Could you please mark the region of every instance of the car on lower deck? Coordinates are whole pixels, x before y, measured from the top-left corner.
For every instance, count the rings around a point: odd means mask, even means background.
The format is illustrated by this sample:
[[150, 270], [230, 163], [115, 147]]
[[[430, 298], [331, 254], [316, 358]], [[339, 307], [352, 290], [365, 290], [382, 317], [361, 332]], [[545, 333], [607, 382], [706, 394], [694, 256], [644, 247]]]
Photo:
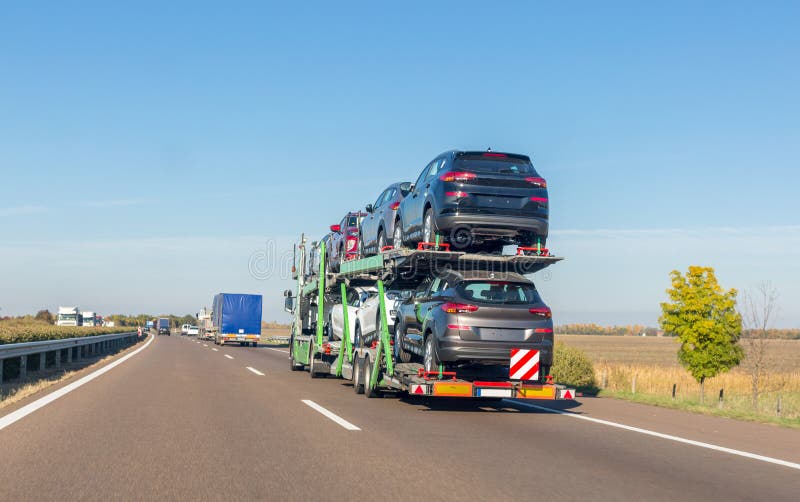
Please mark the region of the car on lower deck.
[[[351, 344], [362, 346], [368, 344], [377, 339], [377, 332], [380, 326], [379, 307], [380, 300], [377, 287], [354, 287], [347, 290], [348, 319]], [[344, 331], [343, 303], [337, 303], [332, 307], [326, 327], [327, 334], [330, 340], [342, 340]], [[386, 291], [384, 301], [387, 312], [387, 326], [391, 334], [393, 330], [396, 313], [396, 303], [402, 295], [396, 291]]]
[[449, 271], [440, 276], [427, 279], [419, 285], [413, 296], [399, 305], [395, 325], [395, 357], [402, 362], [409, 362], [414, 354], [421, 358], [426, 371], [438, 371], [440, 364], [452, 368], [460, 365], [509, 366], [511, 348], [539, 350], [542, 377], [547, 374], [552, 363], [553, 349], [553, 326], [550, 309], [543, 302], [533, 283], [520, 274], [485, 271], [473, 271], [467, 272]]
[[528, 156], [509, 153], [468, 151], [449, 151], [440, 155], [426, 166], [399, 206], [394, 226], [393, 240], [395, 247], [424, 242], [447, 242], [457, 250], [479, 252], [500, 253], [505, 245], [514, 244], [519, 246], [545, 248], [548, 233], [549, 203], [546, 180], [537, 173]]

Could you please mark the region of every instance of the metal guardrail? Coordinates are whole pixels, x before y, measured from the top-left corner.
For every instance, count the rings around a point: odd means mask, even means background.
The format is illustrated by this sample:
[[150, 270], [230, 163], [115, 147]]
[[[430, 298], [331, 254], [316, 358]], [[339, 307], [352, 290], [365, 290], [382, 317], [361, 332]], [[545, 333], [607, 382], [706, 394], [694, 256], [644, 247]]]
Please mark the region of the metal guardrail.
[[98, 354], [116, 351], [139, 339], [137, 332], [111, 334], [63, 339], [28, 342], [12, 344], [0, 344], [0, 385], [3, 381], [4, 359], [20, 358], [19, 378], [23, 379], [27, 377], [28, 357], [39, 354], [39, 370], [45, 370], [47, 360], [46, 353], [55, 352], [54, 363], [56, 367], [60, 367], [64, 355], [68, 363]]

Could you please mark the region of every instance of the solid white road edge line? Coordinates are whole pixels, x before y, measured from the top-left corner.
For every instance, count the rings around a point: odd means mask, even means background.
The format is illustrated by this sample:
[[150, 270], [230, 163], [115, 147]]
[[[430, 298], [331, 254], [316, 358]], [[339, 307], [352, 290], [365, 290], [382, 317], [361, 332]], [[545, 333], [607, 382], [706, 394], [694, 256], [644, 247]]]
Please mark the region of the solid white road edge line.
[[0, 430], [5, 428], [52, 402], [100, 376], [114, 368], [147, 348], [154, 341], [154, 336], [150, 335], [148, 340], [144, 346], [97, 370], [64, 387], [53, 392], [11, 413], [0, 418]]
[[234, 359], [233, 357], [227, 354], [225, 354], [225, 357], [229, 359]]
[[260, 371], [255, 369], [251, 367], [246, 367], [246, 369], [247, 369], [253, 373], [260, 376], [264, 376], [264, 373], [260, 372]]
[[333, 413], [321, 406], [314, 402], [310, 400], [302, 400], [302, 402], [316, 411], [333, 421], [347, 430], [354, 431], [360, 431], [361, 429], [353, 424]]
[[522, 402], [505, 400], [507, 403], [519, 405], [569, 417], [588, 421], [604, 425], [677, 442], [691, 445], [738, 456], [800, 470], [800, 464], [765, 456], [743, 451], [666, 434], [609, 421], [568, 412], [557, 410]]

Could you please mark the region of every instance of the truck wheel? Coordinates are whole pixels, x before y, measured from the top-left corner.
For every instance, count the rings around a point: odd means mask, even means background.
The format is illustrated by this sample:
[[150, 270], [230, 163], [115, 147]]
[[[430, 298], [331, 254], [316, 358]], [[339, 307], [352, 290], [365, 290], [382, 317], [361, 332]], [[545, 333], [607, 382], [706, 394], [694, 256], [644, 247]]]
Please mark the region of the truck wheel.
[[252, 342], [252, 347], [256, 348], [257, 346], [258, 348], [258, 342]]
[[431, 332], [425, 340], [424, 361], [424, 369], [428, 372], [437, 372], [441, 363], [435, 350], [434, 336]]
[[309, 356], [309, 373], [311, 377], [315, 379], [317, 378], [321, 378], [323, 375], [319, 373], [319, 366], [318, 361], [315, 356], [314, 346], [312, 346]]
[[377, 388], [377, 383], [374, 387], [372, 384], [372, 377], [373, 371], [379, 371], [371, 361], [370, 361], [368, 357], [365, 360], [364, 369], [364, 392], [367, 398], [376, 398], [381, 397], [381, 392]]
[[289, 358], [291, 371], [301, 371], [304, 369], [304, 365], [302, 364], [297, 363], [295, 360], [292, 352], [290, 352]]
[[364, 360], [356, 355], [354, 359], [353, 366], [353, 389], [356, 394], [364, 394], [364, 381], [363, 373], [364, 369], [363, 364]]
[[395, 359], [400, 362], [405, 363], [410, 362], [411, 358], [411, 353], [407, 352], [403, 347], [402, 340], [405, 328], [399, 324], [399, 321], [395, 321], [395, 338], [394, 349]]

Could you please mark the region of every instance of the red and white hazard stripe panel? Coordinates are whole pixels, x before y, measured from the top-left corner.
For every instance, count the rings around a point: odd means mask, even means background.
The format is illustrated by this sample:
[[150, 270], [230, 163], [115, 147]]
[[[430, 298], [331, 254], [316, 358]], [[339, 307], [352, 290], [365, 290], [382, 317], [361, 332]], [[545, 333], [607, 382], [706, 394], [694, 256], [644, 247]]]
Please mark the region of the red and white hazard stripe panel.
[[534, 350], [516, 349], [511, 349], [510, 376], [510, 380], [520, 380], [527, 381], [539, 379], [539, 350]]

